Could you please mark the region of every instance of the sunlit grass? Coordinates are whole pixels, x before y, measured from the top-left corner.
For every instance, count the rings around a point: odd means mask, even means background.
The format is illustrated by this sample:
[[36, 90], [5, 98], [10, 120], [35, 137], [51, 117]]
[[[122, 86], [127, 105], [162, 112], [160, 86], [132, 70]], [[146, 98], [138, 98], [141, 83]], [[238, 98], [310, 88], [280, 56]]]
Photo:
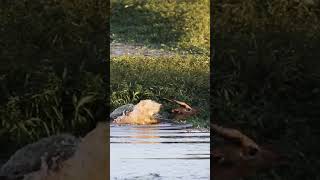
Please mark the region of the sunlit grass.
[[201, 53], [209, 54], [210, 30], [210, 4], [209, 0], [191, 1], [186, 0], [180, 1], [172, 1], [150, 0], [146, 1], [132, 0], [112, 0], [111, 3], [111, 20], [110, 18], [111, 35], [114, 40], [129, 43], [138, 43], [159, 48], [178, 50], [184, 50], [193, 53]]
[[113, 109], [121, 105], [128, 103], [136, 103], [140, 100], [149, 98], [166, 104], [170, 105], [160, 98], [174, 98], [191, 104], [191, 105], [200, 109], [199, 121], [198, 121], [201, 126], [207, 126], [209, 122], [209, 57], [199, 56], [190, 56], [184, 57], [180, 56], [170, 57], [153, 57], [124, 56], [120, 57], [114, 58], [111, 61], [111, 108]]

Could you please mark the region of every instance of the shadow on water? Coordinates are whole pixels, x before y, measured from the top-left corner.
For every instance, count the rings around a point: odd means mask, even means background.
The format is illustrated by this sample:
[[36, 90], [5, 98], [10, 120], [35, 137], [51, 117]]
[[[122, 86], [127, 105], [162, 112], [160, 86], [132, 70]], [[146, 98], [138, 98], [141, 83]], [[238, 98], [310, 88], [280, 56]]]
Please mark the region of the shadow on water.
[[110, 148], [111, 152], [110, 156], [111, 160], [111, 179], [117, 180], [134, 179], [141, 179], [145, 180], [150, 179], [156, 179], [160, 180], [171, 179], [209, 179], [210, 171], [210, 143], [210, 136], [209, 132], [204, 132], [196, 129], [192, 129], [190, 125], [176, 125], [168, 123], [163, 123], [156, 125], [135, 126], [133, 125], [123, 126], [111, 125], [110, 131], [111, 139]]

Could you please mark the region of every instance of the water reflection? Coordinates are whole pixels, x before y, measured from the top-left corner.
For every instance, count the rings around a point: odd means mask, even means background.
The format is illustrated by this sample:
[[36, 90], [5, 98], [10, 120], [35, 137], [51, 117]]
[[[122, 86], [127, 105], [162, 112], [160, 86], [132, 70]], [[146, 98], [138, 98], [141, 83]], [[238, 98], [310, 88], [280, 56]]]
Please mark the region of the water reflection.
[[152, 141], [145, 141], [145, 139], [156, 139], [161, 137], [159, 136], [153, 135], [155, 131], [155, 129], [153, 128], [149, 128], [147, 127], [141, 128], [134, 127], [132, 128], [137, 130], [133, 135], [129, 135], [128, 139], [141, 139], [141, 141], [138, 140], [130, 143], [134, 143], [139, 144], [143, 143], [156, 144], [160, 142]]
[[187, 126], [180, 126], [169, 124], [158, 124], [160, 125], [137, 126], [119, 126], [111, 125], [110, 131], [111, 139], [111, 144], [110, 148], [111, 152], [111, 179], [184, 179], [209, 179], [210, 169], [209, 157], [210, 139], [208, 132], [202, 132], [198, 130], [188, 128]]

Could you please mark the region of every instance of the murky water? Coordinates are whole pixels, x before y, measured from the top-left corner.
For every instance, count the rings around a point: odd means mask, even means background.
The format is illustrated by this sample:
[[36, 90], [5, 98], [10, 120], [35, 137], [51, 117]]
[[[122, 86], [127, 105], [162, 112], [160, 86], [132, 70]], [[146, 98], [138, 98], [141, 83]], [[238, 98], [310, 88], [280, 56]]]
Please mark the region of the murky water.
[[209, 179], [210, 175], [210, 157], [209, 153], [210, 149], [210, 139], [209, 132], [203, 132], [193, 129], [187, 126], [175, 125], [167, 123], [162, 123], [164, 124], [141, 126], [119, 126], [111, 125], [111, 142], [110, 146], [111, 154], [110, 153], [111, 161], [111, 180], [129, 180], [133, 179], [146, 180], [153, 179], [157, 180], [190, 179]]

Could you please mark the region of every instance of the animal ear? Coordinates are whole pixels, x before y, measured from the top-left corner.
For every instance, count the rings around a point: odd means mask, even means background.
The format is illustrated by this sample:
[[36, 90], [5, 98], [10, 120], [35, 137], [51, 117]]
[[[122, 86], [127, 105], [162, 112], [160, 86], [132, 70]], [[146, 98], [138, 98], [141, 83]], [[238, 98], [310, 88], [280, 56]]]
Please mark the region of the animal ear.
[[214, 132], [216, 134], [224, 138], [232, 140], [237, 142], [241, 144], [242, 147], [246, 148], [253, 147], [259, 149], [259, 146], [250, 138], [239, 131], [235, 129], [227, 128], [222, 127], [212, 123], [211, 128]]
[[176, 103], [182, 107], [188, 109], [192, 109], [191, 106], [186, 103], [185, 102], [172, 99], [163, 98], [163, 99], [168, 101], [171, 102]]

